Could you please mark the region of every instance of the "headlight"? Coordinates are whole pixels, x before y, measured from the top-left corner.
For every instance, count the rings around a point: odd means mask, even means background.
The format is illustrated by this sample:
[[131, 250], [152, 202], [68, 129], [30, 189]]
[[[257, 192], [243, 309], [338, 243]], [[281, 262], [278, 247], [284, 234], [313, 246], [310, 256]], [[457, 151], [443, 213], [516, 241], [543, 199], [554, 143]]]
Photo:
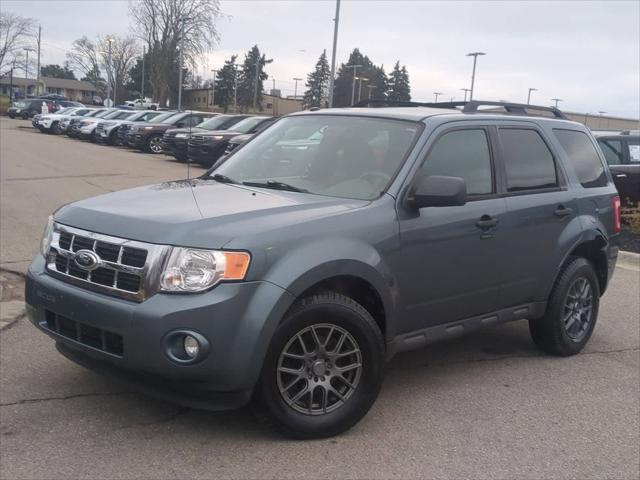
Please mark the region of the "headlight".
[[225, 136], [218, 135], [210, 137], [214, 140], [219, 141], [217, 140], [222, 140], [224, 137]]
[[144, 130], [151, 130], [155, 127], [148, 126], [147, 127], [143, 127]]
[[54, 222], [52, 214], [48, 218], [47, 223], [43, 232], [40, 249], [42, 255], [46, 258], [52, 238]]
[[161, 290], [169, 292], [200, 292], [212, 287], [221, 281], [228, 280], [243, 280], [249, 267], [250, 255], [245, 252], [231, 252], [174, 247], [171, 252], [165, 269], [161, 276]]
[[185, 133], [179, 133], [174, 136], [177, 138], [186, 138], [188, 135]]

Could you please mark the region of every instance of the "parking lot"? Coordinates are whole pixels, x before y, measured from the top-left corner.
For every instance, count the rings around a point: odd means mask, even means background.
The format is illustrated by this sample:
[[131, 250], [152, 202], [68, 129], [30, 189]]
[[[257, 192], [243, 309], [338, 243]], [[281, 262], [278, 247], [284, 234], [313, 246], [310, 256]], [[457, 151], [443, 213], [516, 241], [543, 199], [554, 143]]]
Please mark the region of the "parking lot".
[[[195, 411], [148, 398], [71, 363], [56, 352], [53, 342], [22, 317], [0, 332], [0, 477], [5, 478], [367, 478], [637, 478], [640, 474], [640, 299], [640, 273], [634, 266], [620, 265], [602, 302], [599, 323], [583, 354], [568, 358], [544, 357], [532, 344], [525, 320], [395, 357], [388, 367], [381, 395], [365, 419], [344, 435], [324, 440], [298, 442], [286, 439], [256, 421], [248, 409], [222, 413]], [[102, 193], [187, 176], [187, 167], [162, 155], [152, 155], [39, 133], [28, 121], [1, 119], [0, 124], [1, 229], [0, 260], [3, 276], [25, 271], [37, 248], [46, 217], [60, 205]], [[199, 175], [204, 169], [195, 166], [190, 175]]]

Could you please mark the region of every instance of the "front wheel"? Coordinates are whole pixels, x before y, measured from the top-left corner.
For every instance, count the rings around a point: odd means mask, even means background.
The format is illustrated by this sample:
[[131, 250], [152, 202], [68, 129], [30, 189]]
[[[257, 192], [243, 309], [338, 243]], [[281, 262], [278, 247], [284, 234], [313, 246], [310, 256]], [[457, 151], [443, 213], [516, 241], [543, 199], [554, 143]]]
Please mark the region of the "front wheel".
[[592, 334], [597, 320], [600, 295], [599, 283], [592, 264], [586, 259], [578, 257], [571, 257], [554, 284], [544, 317], [537, 319], [529, 320], [529, 329], [535, 344], [542, 350], [553, 355], [568, 356], [579, 353], [587, 343]]
[[274, 335], [265, 360], [254, 404], [258, 407], [258, 412], [263, 413], [284, 433], [292, 437], [305, 439], [329, 437], [347, 430], [359, 421], [368, 411], [377, 397], [382, 383], [384, 358], [384, 342], [379, 328], [368, 311], [352, 299], [334, 292], [324, 292], [300, 300], [292, 308]]
[[29, 117], [29, 116], [28, 112], [22, 112], [21, 117], [23, 120], [27, 120]]
[[51, 127], [51, 132], [56, 135], [60, 135], [62, 132], [62, 131], [60, 127], [59, 122], [54, 122], [52, 126]]
[[159, 154], [163, 152], [161, 143], [162, 139], [162, 135], [152, 135], [147, 139], [145, 149], [148, 153]]

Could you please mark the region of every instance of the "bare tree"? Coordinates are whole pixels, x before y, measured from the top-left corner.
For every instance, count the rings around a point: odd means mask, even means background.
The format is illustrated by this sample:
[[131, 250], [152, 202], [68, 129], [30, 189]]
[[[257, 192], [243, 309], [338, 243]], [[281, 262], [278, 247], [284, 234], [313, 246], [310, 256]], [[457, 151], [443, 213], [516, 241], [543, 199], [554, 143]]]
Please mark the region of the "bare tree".
[[15, 58], [21, 58], [23, 48], [32, 46], [35, 32], [35, 21], [30, 18], [25, 18], [13, 13], [5, 12], [0, 11], [0, 74], [4, 73], [7, 68], [13, 62]]
[[[109, 35], [98, 39], [98, 45], [101, 62], [107, 75], [107, 79], [115, 90], [116, 94], [116, 104], [126, 96], [125, 86], [128, 82], [128, 74], [136, 59], [140, 54], [140, 50], [135, 37], [131, 36], [123, 37], [119, 37], [115, 35]], [[109, 38], [111, 41], [111, 60], [109, 57]]]
[[[136, 39], [132, 36], [122, 37], [115, 35], [109, 35], [102, 37], [98, 37], [95, 42], [85, 37], [80, 38], [73, 42], [72, 50], [66, 54], [71, 65], [82, 72], [85, 78], [93, 84], [99, 92], [104, 92], [105, 86], [105, 81], [101, 76], [103, 71], [106, 75], [106, 80], [119, 95], [116, 101], [125, 96], [125, 85], [128, 80], [128, 73], [140, 52]], [[111, 47], [111, 56], [108, 55]]]
[[220, 15], [219, 0], [130, 0], [130, 13], [137, 25], [141, 39], [148, 44], [150, 82], [153, 88], [153, 97], [163, 106], [169, 97], [175, 98], [178, 85], [178, 50], [181, 45], [181, 34], [184, 26], [184, 54], [185, 62], [193, 64], [198, 56], [211, 49], [218, 38], [214, 22]]

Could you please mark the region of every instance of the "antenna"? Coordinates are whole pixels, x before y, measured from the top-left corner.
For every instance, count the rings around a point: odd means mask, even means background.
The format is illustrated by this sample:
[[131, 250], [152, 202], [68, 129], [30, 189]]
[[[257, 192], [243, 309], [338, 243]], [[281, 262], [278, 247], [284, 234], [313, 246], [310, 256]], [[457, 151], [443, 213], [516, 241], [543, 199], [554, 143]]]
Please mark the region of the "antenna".
[[[191, 140], [192, 130], [192, 123], [193, 122], [189, 121], [189, 130], [187, 140], [187, 180], [190, 184], [190, 159], [188, 155], [188, 145]], [[193, 110], [191, 108], [189, 113], [193, 114]]]

